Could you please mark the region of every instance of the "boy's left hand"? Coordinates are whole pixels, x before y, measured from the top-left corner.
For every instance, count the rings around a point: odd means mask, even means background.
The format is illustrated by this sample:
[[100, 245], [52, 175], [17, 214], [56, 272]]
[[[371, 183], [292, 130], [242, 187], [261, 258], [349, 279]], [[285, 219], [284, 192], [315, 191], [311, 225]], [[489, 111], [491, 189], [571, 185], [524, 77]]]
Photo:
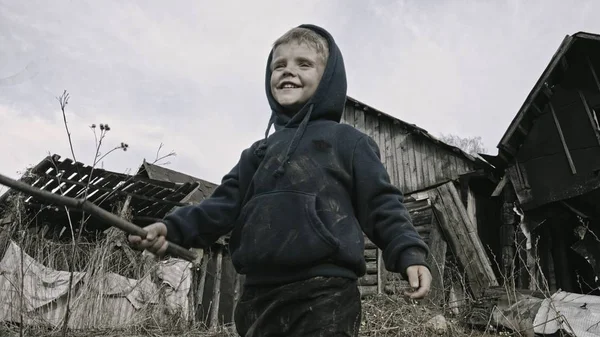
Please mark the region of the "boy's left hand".
[[412, 299], [422, 299], [429, 293], [432, 280], [432, 276], [428, 268], [424, 266], [420, 265], [414, 265], [407, 268], [408, 281], [411, 287], [416, 290], [412, 292], [406, 292], [404, 293]]

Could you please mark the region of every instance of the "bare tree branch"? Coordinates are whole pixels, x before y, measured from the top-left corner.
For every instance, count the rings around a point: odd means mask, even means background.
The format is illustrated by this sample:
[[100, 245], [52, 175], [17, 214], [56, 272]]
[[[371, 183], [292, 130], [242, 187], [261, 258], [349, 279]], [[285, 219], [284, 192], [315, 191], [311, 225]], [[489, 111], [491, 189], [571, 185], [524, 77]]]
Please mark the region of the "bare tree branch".
[[72, 156], [74, 161], [77, 162], [72, 141], [71, 134], [69, 130], [66, 115], [65, 108], [66, 110], [66, 105], [68, 105], [68, 101], [70, 96], [68, 92], [65, 89], [61, 96], [57, 97], [58, 102], [59, 101], [63, 117], [63, 119], [65, 127]]
[[448, 134], [442, 134], [439, 139], [445, 143], [459, 148], [464, 151], [472, 155], [476, 155], [482, 153], [488, 152], [484, 145], [481, 137], [468, 137], [464, 138], [456, 135]]

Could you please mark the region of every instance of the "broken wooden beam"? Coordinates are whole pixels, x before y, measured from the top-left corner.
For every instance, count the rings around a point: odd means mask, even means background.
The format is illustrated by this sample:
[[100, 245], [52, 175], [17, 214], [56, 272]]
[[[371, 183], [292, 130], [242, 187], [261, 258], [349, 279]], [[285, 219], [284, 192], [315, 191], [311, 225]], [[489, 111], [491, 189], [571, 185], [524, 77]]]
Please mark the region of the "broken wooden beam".
[[560, 124], [557, 117], [553, 104], [549, 101], [548, 105], [554, 121], [558, 133], [568, 162], [572, 173], [573, 175], [577, 174], [577, 172], [570, 152], [567, 144]]
[[452, 182], [449, 182], [430, 191], [431, 199], [434, 200], [433, 205], [441, 228], [459, 262], [466, 272], [468, 279], [468, 283], [475, 296], [481, 294], [483, 290], [491, 287], [498, 286], [498, 282], [492, 268], [491, 263], [478, 236], [476, 227], [470, 219], [457, 191]]

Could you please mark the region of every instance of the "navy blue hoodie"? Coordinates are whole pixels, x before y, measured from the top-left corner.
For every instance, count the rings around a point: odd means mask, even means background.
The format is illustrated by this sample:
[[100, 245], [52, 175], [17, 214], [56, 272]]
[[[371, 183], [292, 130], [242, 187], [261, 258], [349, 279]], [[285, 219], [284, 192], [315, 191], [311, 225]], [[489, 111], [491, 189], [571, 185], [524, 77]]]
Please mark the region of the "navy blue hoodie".
[[[403, 203], [403, 194], [390, 183], [389, 176], [381, 161], [378, 147], [372, 139], [351, 126], [339, 123], [345, 106], [347, 85], [343, 57], [331, 35], [321, 27], [303, 24], [328, 40], [330, 54], [320, 83], [313, 97], [292, 117], [287, 116], [271, 94], [270, 85], [272, 50], [268, 58], [265, 82], [267, 96], [272, 112], [265, 138], [243, 151], [237, 165], [227, 174], [211, 196], [199, 204], [180, 208], [165, 217], [164, 221], [167, 226], [167, 239], [186, 247], [208, 247], [221, 236], [231, 233], [229, 246], [233, 263], [238, 273], [246, 275], [246, 284], [277, 284], [291, 282], [316, 276], [336, 276], [356, 279], [366, 273], [363, 231], [383, 252], [383, 260], [388, 270], [406, 275], [406, 268], [412, 265], [424, 265], [428, 248], [413, 227], [409, 214]], [[275, 125], [275, 132], [267, 137], [271, 125]]]

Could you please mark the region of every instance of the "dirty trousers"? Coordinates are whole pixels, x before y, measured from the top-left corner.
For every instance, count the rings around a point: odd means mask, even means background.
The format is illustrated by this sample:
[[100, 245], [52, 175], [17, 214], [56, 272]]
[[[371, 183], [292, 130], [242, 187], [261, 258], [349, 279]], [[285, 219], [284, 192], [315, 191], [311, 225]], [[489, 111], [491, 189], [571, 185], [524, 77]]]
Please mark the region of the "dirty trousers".
[[357, 337], [361, 320], [361, 300], [358, 288], [357, 281], [343, 278], [330, 278], [319, 277], [279, 286], [245, 286], [241, 297], [236, 307], [234, 320], [238, 334], [243, 337], [310, 337]]

